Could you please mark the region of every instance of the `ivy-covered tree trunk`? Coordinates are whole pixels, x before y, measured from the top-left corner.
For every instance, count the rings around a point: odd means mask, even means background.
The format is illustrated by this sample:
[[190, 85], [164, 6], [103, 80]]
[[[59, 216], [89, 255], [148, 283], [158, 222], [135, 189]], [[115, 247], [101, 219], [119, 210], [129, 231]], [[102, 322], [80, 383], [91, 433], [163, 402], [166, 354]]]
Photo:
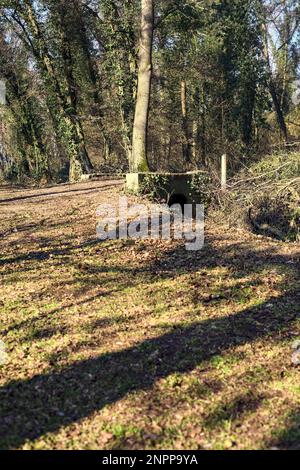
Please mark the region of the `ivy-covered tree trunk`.
[[[108, 0], [103, 2], [101, 7], [102, 15], [105, 21], [99, 20], [99, 16], [96, 14], [98, 19], [97, 24], [102, 34], [97, 35], [97, 40], [101, 48], [103, 44], [103, 38], [107, 45], [106, 58], [106, 68], [109, 63], [109, 80], [112, 86], [112, 96], [116, 92], [116, 99], [115, 104], [120, 125], [119, 129], [120, 135], [120, 144], [124, 151], [129, 166], [131, 166], [133, 125], [137, 92], [137, 80], [138, 64], [136, 47], [137, 43], [136, 32], [136, 7], [137, 3], [130, 0], [124, 0], [120, 3], [113, 0]], [[113, 141], [108, 142], [113, 146]]]
[[93, 170], [93, 166], [90, 160], [86, 149], [84, 133], [81, 121], [78, 117], [78, 107], [77, 88], [73, 71], [73, 63], [71, 49], [70, 38], [65, 28], [64, 22], [64, 18], [67, 13], [66, 5], [63, 1], [59, 10], [61, 38], [62, 52], [62, 59], [64, 67], [64, 73], [66, 81], [66, 103], [67, 107], [64, 106], [64, 110], [70, 131], [70, 142], [71, 146], [69, 150], [70, 162], [70, 174], [69, 176], [70, 182], [78, 181], [83, 173], [89, 173]]
[[[77, 108], [76, 86], [73, 75], [72, 66], [72, 58], [70, 52], [68, 39], [65, 31], [61, 27], [62, 52], [62, 56], [64, 67], [64, 77], [66, 84], [66, 90], [64, 90], [56, 73], [52, 57], [49, 51], [39, 23], [36, 17], [33, 5], [31, 0], [26, 0], [26, 16], [35, 42], [31, 43], [33, 52], [42, 71], [46, 82], [50, 85], [54, 92], [56, 104], [58, 108], [58, 116], [54, 116], [54, 123], [58, 133], [63, 133], [62, 138], [66, 145], [70, 163], [70, 181], [79, 180], [81, 174], [91, 172], [93, 168], [86, 149], [84, 135], [82, 125], [78, 117]], [[63, 12], [66, 4], [61, 2], [62, 8], [60, 12], [63, 17]], [[53, 110], [50, 109], [51, 113], [53, 117]]]
[[[83, 53], [84, 63], [86, 66], [88, 76], [92, 86], [92, 98], [93, 96], [94, 106], [91, 114], [97, 117], [97, 124], [103, 140], [103, 156], [105, 161], [109, 160], [112, 144], [110, 135], [105, 126], [105, 118], [103, 110], [104, 104], [101, 92], [101, 79], [95, 59], [92, 55], [91, 50], [91, 40], [88, 36], [87, 26], [85, 20], [86, 7], [81, 0], [72, 0], [76, 11], [69, 12], [69, 17], [71, 13], [71, 24], [74, 30], [72, 28], [72, 35], [76, 38], [75, 47], [80, 47]], [[89, 14], [95, 15], [98, 20], [98, 14], [90, 9], [88, 9]]]
[[139, 51], [138, 86], [133, 132], [132, 149], [132, 155], [130, 165], [132, 172], [142, 172], [149, 171], [147, 156], [147, 145], [148, 123], [151, 90], [152, 70], [152, 55], [153, 41], [154, 19], [154, 0], [141, 0], [141, 31]]
[[6, 43], [2, 35], [0, 35], [0, 45], [3, 52], [0, 62], [1, 75], [5, 78], [7, 85], [7, 104], [12, 115], [15, 119], [18, 137], [16, 140], [18, 150], [21, 156], [21, 163], [19, 166], [19, 176], [33, 176], [37, 181], [44, 177], [48, 179], [51, 178], [47, 156], [41, 134], [41, 126], [39, 122], [40, 117], [36, 108], [37, 103], [34, 97], [30, 94], [28, 82], [25, 76], [17, 76], [16, 72], [9, 60], [9, 54], [6, 56], [7, 48]]

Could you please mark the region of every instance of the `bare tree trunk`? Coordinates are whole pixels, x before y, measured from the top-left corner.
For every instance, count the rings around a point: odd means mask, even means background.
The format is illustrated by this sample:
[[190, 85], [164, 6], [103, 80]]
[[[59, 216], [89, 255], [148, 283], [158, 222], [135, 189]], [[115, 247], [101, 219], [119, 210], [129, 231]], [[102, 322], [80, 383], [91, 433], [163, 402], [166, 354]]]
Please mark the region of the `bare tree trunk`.
[[[198, 132], [198, 137], [199, 145], [201, 145], [201, 162], [200, 160], [201, 165], [207, 166], [208, 162], [207, 161], [207, 155], [206, 132], [206, 91], [205, 84], [202, 84], [201, 89], [201, 99], [200, 96], [200, 89], [199, 92], [199, 100], [198, 109], [200, 112], [201, 120], [201, 124], [199, 125]], [[201, 112], [200, 110], [201, 107]]]
[[181, 83], [181, 97], [182, 119], [182, 125], [184, 137], [183, 148], [183, 156], [184, 160], [187, 164], [191, 162], [191, 148], [190, 133], [188, 120], [187, 105], [187, 91], [186, 82], [184, 79]]
[[207, 156], [207, 152], [206, 133], [206, 111], [204, 110], [202, 114], [202, 125], [201, 134], [199, 131], [199, 135], [201, 140], [201, 147], [202, 153], [201, 151], [202, 157], [201, 161], [204, 166], [206, 166], [208, 165]]
[[264, 51], [264, 56], [268, 69], [269, 74], [268, 85], [269, 91], [272, 98], [273, 103], [275, 111], [277, 116], [277, 120], [282, 134], [286, 143], [288, 140], [288, 131], [283, 111], [281, 105], [280, 98], [278, 95], [275, 84], [273, 79], [273, 75], [272, 70], [270, 57], [269, 50], [268, 33], [266, 24], [263, 25], [264, 42], [263, 53]]
[[269, 89], [273, 102], [279, 126], [282, 134], [285, 141], [286, 143], [288, 140], [288, 132], [283, 112], [281, 107], [280, 100], [277, 94], [276, 88], [274, 84], [272, 77], [269, 82]]
[[193, 162], [195, 162], [197, 161], [198, 153], [198, 142], [199, 128], [199, 124], [197, 120], [195, 120], [193, 121], [192, 130], [192, 154]]
[[139, 52], [138, 87], [133, 133], [132, 152], [130, 166], [132, 172], [142, 172], [149, 171], [149, 167], [147, 157], [147, 141], [148, 127], [149, 109], [151, 93], [152, 67], [153, 29], [154, 31], [154, 0], [141, 0], [141, 5], [142, 9], [141, 16], [141, 32]]

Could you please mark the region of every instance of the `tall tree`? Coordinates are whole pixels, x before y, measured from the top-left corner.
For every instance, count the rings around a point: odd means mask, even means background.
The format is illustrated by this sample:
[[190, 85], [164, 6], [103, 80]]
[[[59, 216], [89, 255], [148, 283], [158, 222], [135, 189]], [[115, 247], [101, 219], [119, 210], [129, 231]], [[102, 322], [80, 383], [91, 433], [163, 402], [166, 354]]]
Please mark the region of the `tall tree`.
[[[86, 149], [82, 125], [78, 116], [76, 92], [76, 87], [74, 82], [72, 58], [70, 51], [70, 38], [65, 30], [65, 22], [61, 21], [60, 28], [56, 32], [60, 39], [60, 58], [62, 67], [58, 67], [53, 54], [50, 49], [50, 45], [45, 31], [44, 20], [39, 20], [39, 13], [37, 4], [31, 0], [24, 0], [20, 2], [10, 1], [6, 10], [6, 14], [10, 19], [11, 24], [16, 27], [17, 31], [24, 43], [31, 51], [34, 60], [41, 73], [44, 84], [47, 89], [47, 100], [49, 111], [59, 138], [65, 142], [66, 148], [70, 163], [70, 175], [71, 179], [75, 178], [75, 173], [90, 172], [93, 167]], [[60, 19], [64, 16], [68, 4], [63, 0], [59, 0], [55, 11]], [[44, 12], [41, 4], [41, 15], [46, 13], [46, 18], [49, 22], [53, 16], [50, 5], [45, 5]], [[50, 23], [52, 32], [56, 24]]]
[[138, 83], [135, 115], [133, 131], [132, 150], [132, 156], [130, 164], [131, 171], [138, 172], [148, 171], [149, 167], [147, 157], [147, 147], [148, 125], [149, 111], [151, 90], [152, 70], [152, 54], [153, 42], [154, 20], [154, 0], [141, 0], [141, 27], [139, 51]]
[[299, 31], [300, 19], [300, 8], [298, 0], [276, 0], [271, 2], [270, 0], [260, 0], [260, 9], [262, 21], [263, 50], [268, 73], [268, 87], [276, 114], [278, 123], [282, 136], [286, 142], [289, 138], [288, 127], [286, 121], [286, 114], [289, 110], [289, 101], [291, 94], [289, 88], [296, 79], [297, 74], [296, 70], [299, 63], [299, 58], [295, 60], [295, 39]]

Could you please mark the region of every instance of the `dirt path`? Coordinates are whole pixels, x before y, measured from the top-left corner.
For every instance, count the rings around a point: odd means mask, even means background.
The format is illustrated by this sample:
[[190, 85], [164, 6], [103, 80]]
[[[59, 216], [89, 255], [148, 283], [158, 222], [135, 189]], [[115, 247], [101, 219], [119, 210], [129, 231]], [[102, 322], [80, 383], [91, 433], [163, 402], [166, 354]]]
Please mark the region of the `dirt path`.
[[5, 343], [8, 362], [0, 368], [0, 447], [29, 449], [96, 448], [203, 449], [300, 448], [300, 403], [299, 370], [291, 365], [292, 344], [300, 335], [299, 246], [280, 243], [244, 232], [208, 224], [205, 249], [196, 253], [188, 253], [178, 242], [122, 241], [99, 243], [96, 239], [96, 209], [100, 203], [118, 201], [123, 182], [108, 181], [28, 191], [0, 188], [1, 235], [0, 281], [1, 339]]
[[[68, 206], [73, 208], [73, 210], [87, 206], [87, 211], [90, 203], [104, 202], [105, 197], [111, 194], [110, 190], [117, 188], [123, 188], [124, 184], [123, 180], [110, 180], [108, 181], [97, 181], [70, 185], [66, 184], [50, 187], [38, 189], [31, 189], [25, 190], [17, 188], [0, 187], [0, 200], [1, 222], [0, 234], [4, 235], [8, 231], [12, 229], [23, 230], [23, 228], [18, 226], [17, 221], [27, 220], [30, 224], [37, 224], [39, 215], [44, 222], [51, 217], [57, 218], [58, 213], [68, 216]], [[95, 218], [95, 211], [92, 216]], [[101, 197], [105, 194], [104, 199]]]
[[84, 183], [72, 184], [65, 184], [49, 187], [37, 189], [30, 189], [26, 190], [18, 188], [0, 187], [0, 204], [5, 205], [12, 203], [19, 203], [22, 201], [35, 199], [39, 201], [43, 198], [50, 199], [60, 197], [73, 198], [76, 194], [80, 196], [98, 192], [101, 190], [124, 185], [123, 179], [119, 180], [94, 181]]

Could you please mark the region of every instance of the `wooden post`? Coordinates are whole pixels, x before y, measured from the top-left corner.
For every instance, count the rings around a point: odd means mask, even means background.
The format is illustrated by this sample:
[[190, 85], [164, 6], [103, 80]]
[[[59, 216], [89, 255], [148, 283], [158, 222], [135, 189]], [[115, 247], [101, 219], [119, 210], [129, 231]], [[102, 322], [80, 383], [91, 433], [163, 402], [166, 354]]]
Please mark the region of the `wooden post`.
[[6, 106], [6, 83], [2, 80], [0, 80], [0, 105]]
[[226, 191], [227, 187], [227, 155], [225, 154], [223, 154], [221, 158], [221, 187], [222, 191]]

